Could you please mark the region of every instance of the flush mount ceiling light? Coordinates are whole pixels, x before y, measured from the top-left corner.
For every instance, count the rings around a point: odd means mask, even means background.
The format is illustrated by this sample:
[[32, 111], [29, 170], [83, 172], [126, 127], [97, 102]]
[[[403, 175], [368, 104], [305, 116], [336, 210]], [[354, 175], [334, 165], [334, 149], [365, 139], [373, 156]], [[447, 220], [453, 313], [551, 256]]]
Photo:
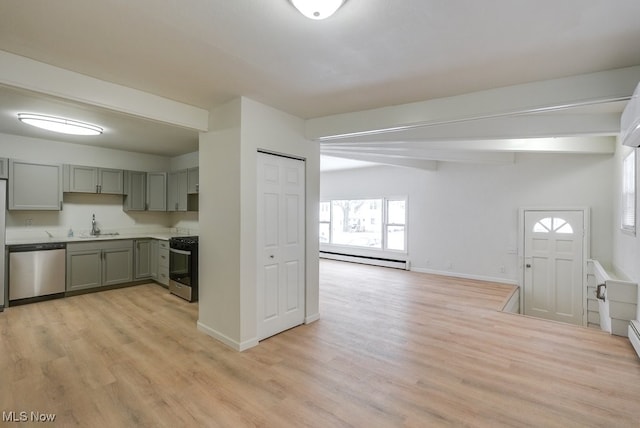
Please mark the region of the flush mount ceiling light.
[[345, 0], [291, 0], [292, 4], [305, 16], [311, 19], [318, 20], [324, 19], [329, 17], [332, 15], [341, 7]]
[[75, 135], [99, 135], [103, 133], [103, 128], [96, 125], [69, 119], [39, 114], [27, 113], [18, 113], [18, 119], [25, 123], [39, 128], [61, 133]]

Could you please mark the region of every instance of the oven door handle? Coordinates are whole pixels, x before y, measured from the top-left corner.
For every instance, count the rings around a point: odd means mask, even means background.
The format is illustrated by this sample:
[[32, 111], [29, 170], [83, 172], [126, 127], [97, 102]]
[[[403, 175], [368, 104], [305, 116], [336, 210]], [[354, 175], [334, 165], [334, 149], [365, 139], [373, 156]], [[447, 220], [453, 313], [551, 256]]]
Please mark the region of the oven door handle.
[[191, 255], [191, 251], [177, 250], [179, 249], [170, 248], [170, 252], [171, 252], [175, 253], [189, 256]]

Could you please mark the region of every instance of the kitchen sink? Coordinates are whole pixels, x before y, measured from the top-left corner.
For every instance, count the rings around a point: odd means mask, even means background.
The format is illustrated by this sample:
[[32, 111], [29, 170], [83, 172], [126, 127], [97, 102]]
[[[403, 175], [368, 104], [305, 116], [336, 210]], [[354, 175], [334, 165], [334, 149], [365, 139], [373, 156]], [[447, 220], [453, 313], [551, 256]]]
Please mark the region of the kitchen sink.
[[104, 238], [106, 239], [121, 235], [117, 232], [112, 232], [114, 233], [102, 233], [98, 235], [81, 235], [77, 236], [78, 238], [83, 239], [89, 239], [94, 240]]

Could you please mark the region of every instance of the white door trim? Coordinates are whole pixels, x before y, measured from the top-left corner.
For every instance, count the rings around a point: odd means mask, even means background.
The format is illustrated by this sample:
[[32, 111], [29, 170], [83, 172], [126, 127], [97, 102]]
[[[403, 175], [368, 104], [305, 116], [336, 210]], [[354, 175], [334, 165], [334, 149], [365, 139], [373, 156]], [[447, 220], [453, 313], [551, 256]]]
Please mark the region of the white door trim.
[[[257, 163], [257, 188], [256, 265], [257, 339], [261, 340], [293, 327], [304, 324], [306, 311], [307, 273], [306, 253], [306, 160], [297, 157], [258, 150]], [[275, 211], [276, 215], [269, 218], [276, 220], [276, 236], [271, 239], [272, 244], [266, 252], [265, 218], [261, 210], [265, 208], [263, 197], [266, 188], [272, 188], [272, 192], [284, 198], [277, 198], [278, 206]], [[270, 317], [268, 327], [264, 322], [264, 305], [266, 301], [264, 269], [266, 265], [277, 266], [275, 280], [271, 285], [276, 284], [277, 296], [272, 307], [274, 316]], [[286, 241], [287, 229], [283, 224], [288, 224], [286, 215], [287, 189], [295, 196], [301, 196], [295, 205], [296, 230], [291, 234], [298, 238], [294, 243]], [[289, 262], [296, 262], [295, 277], [296, 290], [295, 297], [296, 304], [292, 307], [285, 307], [288, 301], [287, 286], [287, 276], [281, 271]], [[263, 175], [267, 162], [276, 163], [278, 177], [268, 186]], [[294, 182], [288, 180], [287, 169], [296, 171]]]
[[590, 257], [590, 207], [553, 206], [542, 207], [536, 206], [534, 207], [523, 207], [519, 208], [518, 217], [518, 260], [520, 296], [520, 302], [521, 314], [524, 310], [524, 296], [525, 272], [524, 265], [525, 243], [525, 213], [532, 211], [582, 211], [584, 222], [583, 254], [582, 259], [583, 267], [582, 271], [583, 305], [582, 325], [587, 326], [587, 261]]

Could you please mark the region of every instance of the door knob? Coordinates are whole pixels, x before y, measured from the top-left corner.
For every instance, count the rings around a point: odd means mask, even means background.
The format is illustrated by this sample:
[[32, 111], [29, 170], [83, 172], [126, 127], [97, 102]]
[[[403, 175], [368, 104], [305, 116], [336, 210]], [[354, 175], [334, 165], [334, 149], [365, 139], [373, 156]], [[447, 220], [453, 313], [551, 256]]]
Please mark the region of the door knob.
[[526, 264], [526, 266], [525, 264], [526, 268], [531, 268], [531, 264]]
[[275, 257], [273, 254], [269, 256], [271, 259], [274, 259]]

